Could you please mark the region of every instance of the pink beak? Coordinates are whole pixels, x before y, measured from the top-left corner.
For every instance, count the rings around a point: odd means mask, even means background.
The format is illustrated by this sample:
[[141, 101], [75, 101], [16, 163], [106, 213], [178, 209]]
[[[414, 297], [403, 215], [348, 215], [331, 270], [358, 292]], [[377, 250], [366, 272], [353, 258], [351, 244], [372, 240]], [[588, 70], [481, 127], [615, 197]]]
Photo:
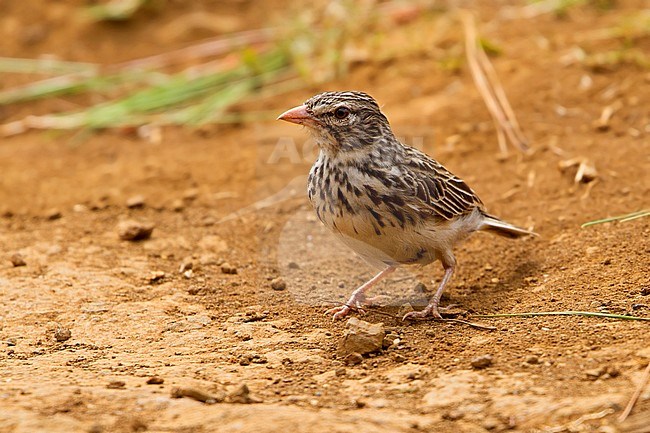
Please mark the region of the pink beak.
[[278, 117], [277, 120], [281, 120], [297, 124], [304, 124], [310, 121], [313, 121], [314, 119], [307, 111], [307, 107], [304, 105], [300, 105], [285, 112]]

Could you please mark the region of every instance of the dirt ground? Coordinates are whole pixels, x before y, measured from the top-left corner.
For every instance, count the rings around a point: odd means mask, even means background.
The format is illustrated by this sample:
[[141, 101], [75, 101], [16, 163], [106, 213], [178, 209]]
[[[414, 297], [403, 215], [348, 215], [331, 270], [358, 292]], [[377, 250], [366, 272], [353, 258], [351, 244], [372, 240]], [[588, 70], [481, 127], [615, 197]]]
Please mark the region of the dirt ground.
[[[334, 322], [322, 312], [345, 297], [373, 271], [328, 235], [313, 216], [306, 199], [305, 178], [314, 156], [304, 130], [271, 120], [236, 126], [163, 129], [162, 142], [154, 144], [117, 130], [88, 135], [38, 132], [2, 139], [0, 151], [0, 432], [343, 432], [626, 431], [615, 422], [650, 360], [649, 322], [582, 317], [478, 318], [480, 314], [580, 310], [650, 317], [650, 218], [579, 228], [583, 222], [648, 208], [650, 193], [650, 71], [627, 60], [595, 69], [576, 59], [576, 46], [591, 54], [621, 48], [623, 40], [593, 38], [597, 31], [615, 26], [641, 7], [644, 1], [617, 1], [611, 11], [585, 6], [570, 10], [567, 16], [505, 17], [503, 2], [479, 5], [483, 33], [504, 51], [492, 60], [535, 152], [499, 158], [495, 128], [465, 66], [455, 73], [441, 68], [436, 56], [406, 50], [389, 61], [366, 61], [354, 66], [345, 79], [242, 106], [282, 112], [321, 90], [358, 89], [376, 96], [399, 136], [436, 157], [475, 189], [492, 213], [538, 232], [541, 237], [512, 241], [478, 233], [456, 251], [460, 267], [442, 302], [456, 305], [467, 320], [496, 327], [489, 331], [451, 322], [403, 323], [396, 317], [403, 303], [421, 305], [442, 273], [439, 264], [402, 271], [375, 291], [392, 299], [388, 306], [372, 310], [362, 319], [382, 323], [400, 342], [353, 365], [346, 365], [336, 354], [346, 321]], [[171, 31], [173, 24], [189, 13], [211, 13], [226, 32], [260, 27], [282, 11], [263, 1], [170, 1], [150, 14], [122, 24], [93, 24], [74, 18], [82, 2], [3, 1], [0, 21], [1, 55], [31, 58], [50, 53], [69, 60], [111, 63], [163, 52], [214, 34], [215, 28]], [[172, 388], [193, 387], [219, 396], [246, 384], [256, 403], [205, 404], [189, 398], [171, 399]], [[73, 109], [77, 100], [63, 98], [0, 108], [2, 124], [29, 114]], [[154, 223], [152, 239], [140, 242], [121, 241], [116, 226], [128, 218]], [[572, 171], [561, 172], [557, 164], [570, 158], [587, 158], [599, 173], [593, 182], [575, 184]], [[646, 388], [632, 414], [650, 413], [650, 390]], [[607, 129], [594, 125], [606, 105], [616, 108]], [[412, 38], [433, 30], [426, 19], [407, 28]], [[485, 369], [472, 368], [472, 359], [490, 354], [494, 362]], [[144, 206], [131, 209], [125, 203], [136, 194], [144, 196]], [[270, 197], [275, 204], [253, 211], [248, 206]], [[2, 87], [19, 84], [23, 77], [5, 76]], [[14, 267], [9, 259], [19, 252], [27, 266]], [[648, 36], [631, 43], [650, 53]], [[271, 280], [284, 278], [286, 290], [273, 290]], [[163, 383], [146, 384], [152, 376], [163, 378]]]

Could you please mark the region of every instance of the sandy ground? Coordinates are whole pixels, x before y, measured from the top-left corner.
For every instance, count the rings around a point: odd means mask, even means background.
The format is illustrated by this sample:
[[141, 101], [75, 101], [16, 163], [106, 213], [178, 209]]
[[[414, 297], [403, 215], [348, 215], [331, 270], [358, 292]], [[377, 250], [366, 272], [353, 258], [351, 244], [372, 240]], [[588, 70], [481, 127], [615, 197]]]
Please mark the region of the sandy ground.
[[[321, 90], [360, 89], [377, 97], [399, 137], [435, 156], [476, 190], [492, 213], [539, 232], [540, 237], [514, 241], [478, 234], [458, 249], [459, 270], [442, 302], [455, 304], [465, 319], [496, 328], [488, 331], [456, 323], [402, 323], [397, 317], [403, 304], [421, 305], [442, 274], [439, 264], [402, 271], [376, 290], [390, 299], [387, 306], [372, 310], [362, 319], [385, 326], [400, 342], [353, 365], [346, 365], [336, 351], [346, 325], [322, 315], [373, 272], [323, 230], [311, 212], [305, 194], [305, 176], [314, 157], [304, 130], [272, 121], [200, 129], [164, 128], [161, 143], [153, 144], [117, 130], [90, 135], [34, 133], [3, 139], [0, 145], [0, 431], [7, 432], [317, 432], [627, 431], [615, 422], [650, 359], [649, 323], [584, 317], [476, 318], [479, 314], [579, 310], [650, 317], [650, 218], [579, 228], [586, 221], [647, 208], [650, 195], [650, 71], [628, 61], [594, 69], [571, 59], [577, 45], [591, 53], [620, 48], [621, 40], [593, 41], [593, 31], [616, 26], [644, 2], [621, 1], [609, 12], [582, 6], [562, 19], [550, 14], [528, 19], [503, 19], [481, 30], [504, 49], [493, 61], [535, 153], [498, 158], [496, 137], [490, 118], [465, 67], [455, 74], [442, 69], [435, 57], [406, 51], [389, 62], [362, 62], [344, 80], [258, 102], [266, 109], [282, 112]], [[220, 12], [225, 32], [259, 27], [266, 17], [262, 2], [169, 2], [155, 14], [121, 25], [92, 25], [70, 18], [82, 2], [52, 2], [41, 8], [29, 2], [4, 1], [0, 27], [2, 55], [28, 58], [51, 52], [67, 59], [111, 63], [167, 50], [206, 36], [205, 31], [170, 32], [175, 17], [198, 11]], [[0, 108], [2, 123], [33, 113], [70, 109], [75, 102], [61, 99]], [[150, 240], [131, 242], [118, 239], [117, 225], [128, 218], [155, 224]], [[562, 173], [557, 164], [570, 158], [586, 158], [599, 172], [594, 182], [575, 184], [571, 170]], [[173, 387], [195, 388], [230, 398], [216, 405], [171, 396]], [[617, 108], [607, 129], [597, 129], [594, 124], [608, 104]], [[253, 397], [249, 405], [233, 402], [232, 393], [245, 384]], [[650, 412], [650, 389], [645, 389], [634, 411], [637, 416]], [[236, 212], [271, 196], [274, 204], [254, 212]], [[483, 369], [472, 368], [473, 359], [491, 354], [493, 364]], [[142, 194], [144, 206], [128, 209], [126, 200]], [[10, 256], [21, 253], [27, 266], [13, 267]], [[271, 281], [280, 276], [287, 286], [274, 291]], [[649, 52], [648, 36], [632, 43]], [[22, 78], [8, 75], [3, 86], [17, 85]], [[483, 4], [483, 18], [490, 19], [496, 12]], [[163, 383], [147, 384], [154, 375]]]

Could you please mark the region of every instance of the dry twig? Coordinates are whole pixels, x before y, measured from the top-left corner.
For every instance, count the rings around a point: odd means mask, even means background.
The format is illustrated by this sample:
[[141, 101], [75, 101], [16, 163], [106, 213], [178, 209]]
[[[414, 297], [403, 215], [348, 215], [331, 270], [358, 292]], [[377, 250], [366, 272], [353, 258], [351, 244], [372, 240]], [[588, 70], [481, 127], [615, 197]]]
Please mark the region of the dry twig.
[[648, 383], [650, 379], [650, 362], [645, 370], [641, 380], [639, 383], [625, 409], [621, 414], [618, 419], [619, 422], [624, 422], [631, 412], [634, 406], [638, 400], [643, 390]]
[[528, 141], [521, 130], [513, 110], [509, 103], [498, 77], [484, 50], [480, 46], [478, 41], [476, 27], [473, 16], [470, 12], [462, 10], [460, 16], [465, 32], [466, 53], [469, 67], [475, 83], [496, 125], [499, 146], [503, 154], [507, 154], [507, 139], [518, 149], [523, 153], [529, 150]]

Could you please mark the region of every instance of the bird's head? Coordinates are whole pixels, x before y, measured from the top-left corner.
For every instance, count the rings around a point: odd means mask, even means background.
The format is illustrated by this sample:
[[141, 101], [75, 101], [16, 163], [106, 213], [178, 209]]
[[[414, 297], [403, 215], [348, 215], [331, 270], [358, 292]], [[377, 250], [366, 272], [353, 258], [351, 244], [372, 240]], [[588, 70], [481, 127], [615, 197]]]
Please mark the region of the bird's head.
[[371, 148], [393, 138], [393, 134], [387, 119], [381, 112], [377, 102], [367, 93], [348, 91], [346, 92], [327, 92], [315, 95], [303, 104], [287, 111], [278, 117], [278, 119], [308, 127], [320, 148], [324, 151], [331, 154], [337, 154], [341, 152], [352, 152]]

